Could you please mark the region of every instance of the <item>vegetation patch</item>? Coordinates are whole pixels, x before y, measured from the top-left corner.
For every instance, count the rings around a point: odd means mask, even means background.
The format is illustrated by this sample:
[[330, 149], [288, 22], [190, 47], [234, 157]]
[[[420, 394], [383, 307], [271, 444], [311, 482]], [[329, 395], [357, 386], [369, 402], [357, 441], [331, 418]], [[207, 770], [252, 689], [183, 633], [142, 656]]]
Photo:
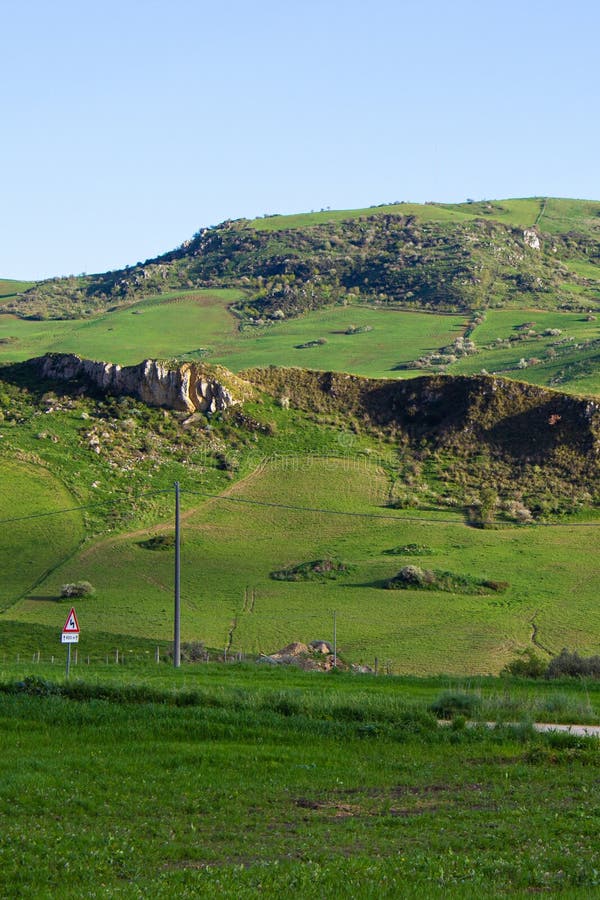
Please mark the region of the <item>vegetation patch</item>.
[[429, 710], [439, 719], [449, 719], [458, 716], [462, 716], [469, 717], [473, 715], [479, 706], [479, 698], [473, 694], [457, 691], [446, 691], [430, 705]]
[[414, 565], [406, 565], [395, 576], [386, 583], [386, 588], [396, 590], [413, 589], [443, 591], [464, 594], [485, 594], [491, 592], [504, 592], [509, 586], [508, 582], [488, 580], [481, 580], [465, 575], [456, 574], [448, 571], [434, 570], [426, 570]]
[[321, 582], [335, 580], [350, 574], [352, 567], [338, 560], [330, 559], [320, 559], [303, 563], [270, 573], [270, 577], [275, 580], [296, 582], [301, 581], [314, 581]]
[[323, 338], [317, 338], [319, 339], [310, 340], [306, 342], [296, 345], [294, 349], [308, 349], [318, 347], [323, 345], [327, 343], [327, 340]]
[[391, 548], [384, 551], [385, 555], [414, 556], [427, 556], [432, 555], [433, 549], [427, 545], [412, 542], [407, 544]]
[[352, 335], [356, 334], [367, 333], [373, 330], [373, 326], [369, 325], [361, 325], [351, 324], [345, 331], [345, 335]]
[[95, 589], [89, 581], [84, 580], [72, 583], [67, 583], [62, 585], [60, 595], [61, 599], [72, 598], [81, 598], [91, 596], [95, 593]]
[[154, 551], [163, 551], [175, 549], [175, 536], [171, 533], [169, 534], [163, 534], [155, 535], [143, 541], [138, 542], [138, 546], [145, 550]]

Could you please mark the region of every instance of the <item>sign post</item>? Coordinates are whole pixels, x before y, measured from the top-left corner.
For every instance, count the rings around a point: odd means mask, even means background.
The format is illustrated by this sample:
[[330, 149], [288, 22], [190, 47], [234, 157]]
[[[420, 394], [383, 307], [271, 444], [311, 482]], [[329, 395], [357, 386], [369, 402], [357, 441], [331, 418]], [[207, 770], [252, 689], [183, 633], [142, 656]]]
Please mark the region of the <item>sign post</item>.
[[66, 678], [69, 678], [71, 657], [71, 644], [78, 643], [79, 639], [80, 630], [74, 607], [71, 609], [62, 630], [61, 643], [67, 644]]

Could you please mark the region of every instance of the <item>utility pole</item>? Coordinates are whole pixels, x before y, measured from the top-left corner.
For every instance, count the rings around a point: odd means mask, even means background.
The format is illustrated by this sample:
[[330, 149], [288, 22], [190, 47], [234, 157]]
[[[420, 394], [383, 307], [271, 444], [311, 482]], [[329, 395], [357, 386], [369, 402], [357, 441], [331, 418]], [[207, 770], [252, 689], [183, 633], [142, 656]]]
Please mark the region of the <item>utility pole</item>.
[[337, 631], [336, 614], [336, 610], [333, 613], [333, 657], [334, 655], [333, 664], [334, 668], [337, 668]]
[[180, 667], [180, 486], [177, 480], [174, 485], [175, 487], [175, 566], [174, 589], [174, 645], [173, 652], [174, 668]]

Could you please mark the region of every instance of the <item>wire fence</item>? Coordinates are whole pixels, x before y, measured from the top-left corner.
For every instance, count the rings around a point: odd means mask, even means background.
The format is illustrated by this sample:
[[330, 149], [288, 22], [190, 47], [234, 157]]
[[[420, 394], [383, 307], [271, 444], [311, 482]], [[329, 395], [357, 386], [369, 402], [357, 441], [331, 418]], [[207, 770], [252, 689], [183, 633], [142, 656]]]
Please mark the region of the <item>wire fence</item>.
[[[71, 644], [70, 666], [84, 668], [90, 666], [123, 666], [135, 664], [160, 665], [173, 665], [172, 647], [158, 647], [153, 651], [123, 650], [118, 648], [104, 653], [84, 653]], [[1, 665], [13, 665], [30, 667], [32, 665], [56, 665], [64, 668], [67, 653], [59, 651], [53, 654], [37, 650], [11, 653], [0, 653]], [[191, 658], [186, 658], [184, 653], [181, 661], [185, 663], [228, 663], [253, 661], [254, 657], [249, 658], [242, 652], [212, 652], [206, 651]]]

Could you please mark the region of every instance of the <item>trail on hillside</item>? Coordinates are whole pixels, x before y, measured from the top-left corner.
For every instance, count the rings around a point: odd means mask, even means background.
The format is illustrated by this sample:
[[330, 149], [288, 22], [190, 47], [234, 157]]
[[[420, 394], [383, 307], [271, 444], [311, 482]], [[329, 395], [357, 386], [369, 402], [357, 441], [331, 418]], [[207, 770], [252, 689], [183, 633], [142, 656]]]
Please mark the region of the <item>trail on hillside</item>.
[[[156, 525], [148, 526], [106, 537], [96, 542], [84, 550], [80, 557], [82, 561], [90, 558], [107, 546], [119, 542], [129, 541], [151, 535], [158, 535], [174, 529], [174, 518]], [[267, 464], [268, 459], [263, 459], [256, 468], [215, 497], [207, 497], [192, 507], [180, 513], [180, 524], [187, 522], [201, 510], [213, 505], [221, 499], [233, 493], [242, 486], [246, 486], [262, 474]]]

